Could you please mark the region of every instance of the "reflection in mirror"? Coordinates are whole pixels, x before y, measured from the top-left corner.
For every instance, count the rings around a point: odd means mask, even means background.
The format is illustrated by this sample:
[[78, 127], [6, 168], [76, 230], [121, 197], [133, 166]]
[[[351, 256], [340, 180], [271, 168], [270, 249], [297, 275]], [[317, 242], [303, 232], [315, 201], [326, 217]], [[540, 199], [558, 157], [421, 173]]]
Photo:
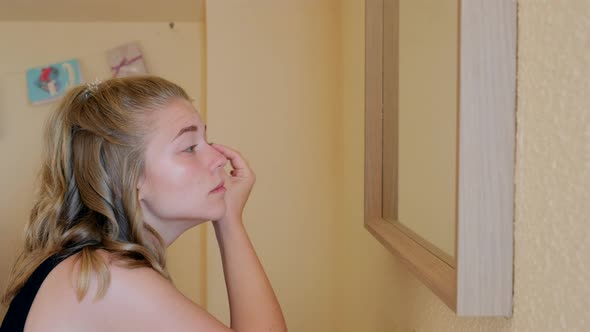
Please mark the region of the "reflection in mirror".
[[383, 193], [382, 216], [451, 266], [455, 266], [456, 208], [457, 196], [457, 173], [458, 65], [459, 0], [440, 1], [436, 0], [384, 0], [383, 18], [383, 170], [382, 179]]

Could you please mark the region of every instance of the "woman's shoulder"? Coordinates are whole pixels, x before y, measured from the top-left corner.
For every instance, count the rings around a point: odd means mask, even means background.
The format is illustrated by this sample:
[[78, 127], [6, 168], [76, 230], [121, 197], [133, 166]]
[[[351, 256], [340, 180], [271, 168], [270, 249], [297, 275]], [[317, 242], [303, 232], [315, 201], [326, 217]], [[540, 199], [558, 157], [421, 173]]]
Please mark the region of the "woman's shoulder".
[[222, 331], [222, 325], [199, 306], [180, 293], [171, 282], [149, 267], [127, 267], [118, 260], [114, 254], [99, 249], [98, 254], [106, 262], [110, 272], [110, 283], [103, 297], [97, 298], [98, 283], [95, 276], [91, 277], [86, 296], [79, 302], [77, 297], [76, 286], [80, 265], [79, 254], [74, 254], [63, 261], [48, 275], [32, 305], [27, 322], [27, 332], [58, 330], [63, 331], [97, 330], [114, 331], [140, 330], [145, 331], [178, 330], [193, 330], [197, 326]]

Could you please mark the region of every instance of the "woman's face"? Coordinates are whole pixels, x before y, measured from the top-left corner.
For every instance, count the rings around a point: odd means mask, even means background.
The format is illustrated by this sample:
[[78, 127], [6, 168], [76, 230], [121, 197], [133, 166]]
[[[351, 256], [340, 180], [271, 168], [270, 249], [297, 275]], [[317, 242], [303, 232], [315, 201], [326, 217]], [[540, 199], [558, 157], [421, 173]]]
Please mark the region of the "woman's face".
[[181, 233], [185, 230], [204, 221], [220, 219], [225, 213], [224, 190], [212, 191], [226, 180], [225, 166], [227, 161], [226, 157], [208, 144], [206, 137], [206, 127], [191, 103], [183, 99], [174, 99], [164, 108], [154, 112], [151, 125], [153, 129], [147, 140], [144, 171], [138, 182], [138, 192], [144, 219], [164, 237], [171, 229], [161, 229], [172, 227]]

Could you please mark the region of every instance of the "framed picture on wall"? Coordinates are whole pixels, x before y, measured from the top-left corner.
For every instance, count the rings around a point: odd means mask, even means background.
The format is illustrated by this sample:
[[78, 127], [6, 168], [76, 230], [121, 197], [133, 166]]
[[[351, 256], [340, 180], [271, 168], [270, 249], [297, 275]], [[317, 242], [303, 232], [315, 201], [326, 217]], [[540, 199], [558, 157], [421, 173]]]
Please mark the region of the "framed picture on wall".
[[27, 70], [26, 74], [28, 95], [29, 102], [34, 105], [47, 103], [58, 99], [70, 86], [80, 84], [82, 79], [81, 77], [79, 61], [74, 59], [38, 67]]
[[112, 73], [112, 78], [142, 75], [147, 74], [148, 72], [145, 65], [143, 55], [138, 42], [131, 42], [112, 49], [107, 52], [108, 63]]

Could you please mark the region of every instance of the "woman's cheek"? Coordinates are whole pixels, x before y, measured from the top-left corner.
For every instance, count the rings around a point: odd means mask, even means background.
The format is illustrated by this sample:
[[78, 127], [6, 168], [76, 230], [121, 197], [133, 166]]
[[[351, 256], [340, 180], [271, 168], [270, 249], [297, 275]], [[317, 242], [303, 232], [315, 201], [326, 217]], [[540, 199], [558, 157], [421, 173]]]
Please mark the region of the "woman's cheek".
[[182, 160], [184, 161], [177, 162], [169, 166], [169, 176], [172, 184], [173, 183], [180, 191], [182, 187], [186, 190], [190, 190], [195, 188], [195, 186], [199, 186], [203, 183], [203, 178], [201, 175], [203, 171], [198, 164], [193, 161], [187, 160]]

